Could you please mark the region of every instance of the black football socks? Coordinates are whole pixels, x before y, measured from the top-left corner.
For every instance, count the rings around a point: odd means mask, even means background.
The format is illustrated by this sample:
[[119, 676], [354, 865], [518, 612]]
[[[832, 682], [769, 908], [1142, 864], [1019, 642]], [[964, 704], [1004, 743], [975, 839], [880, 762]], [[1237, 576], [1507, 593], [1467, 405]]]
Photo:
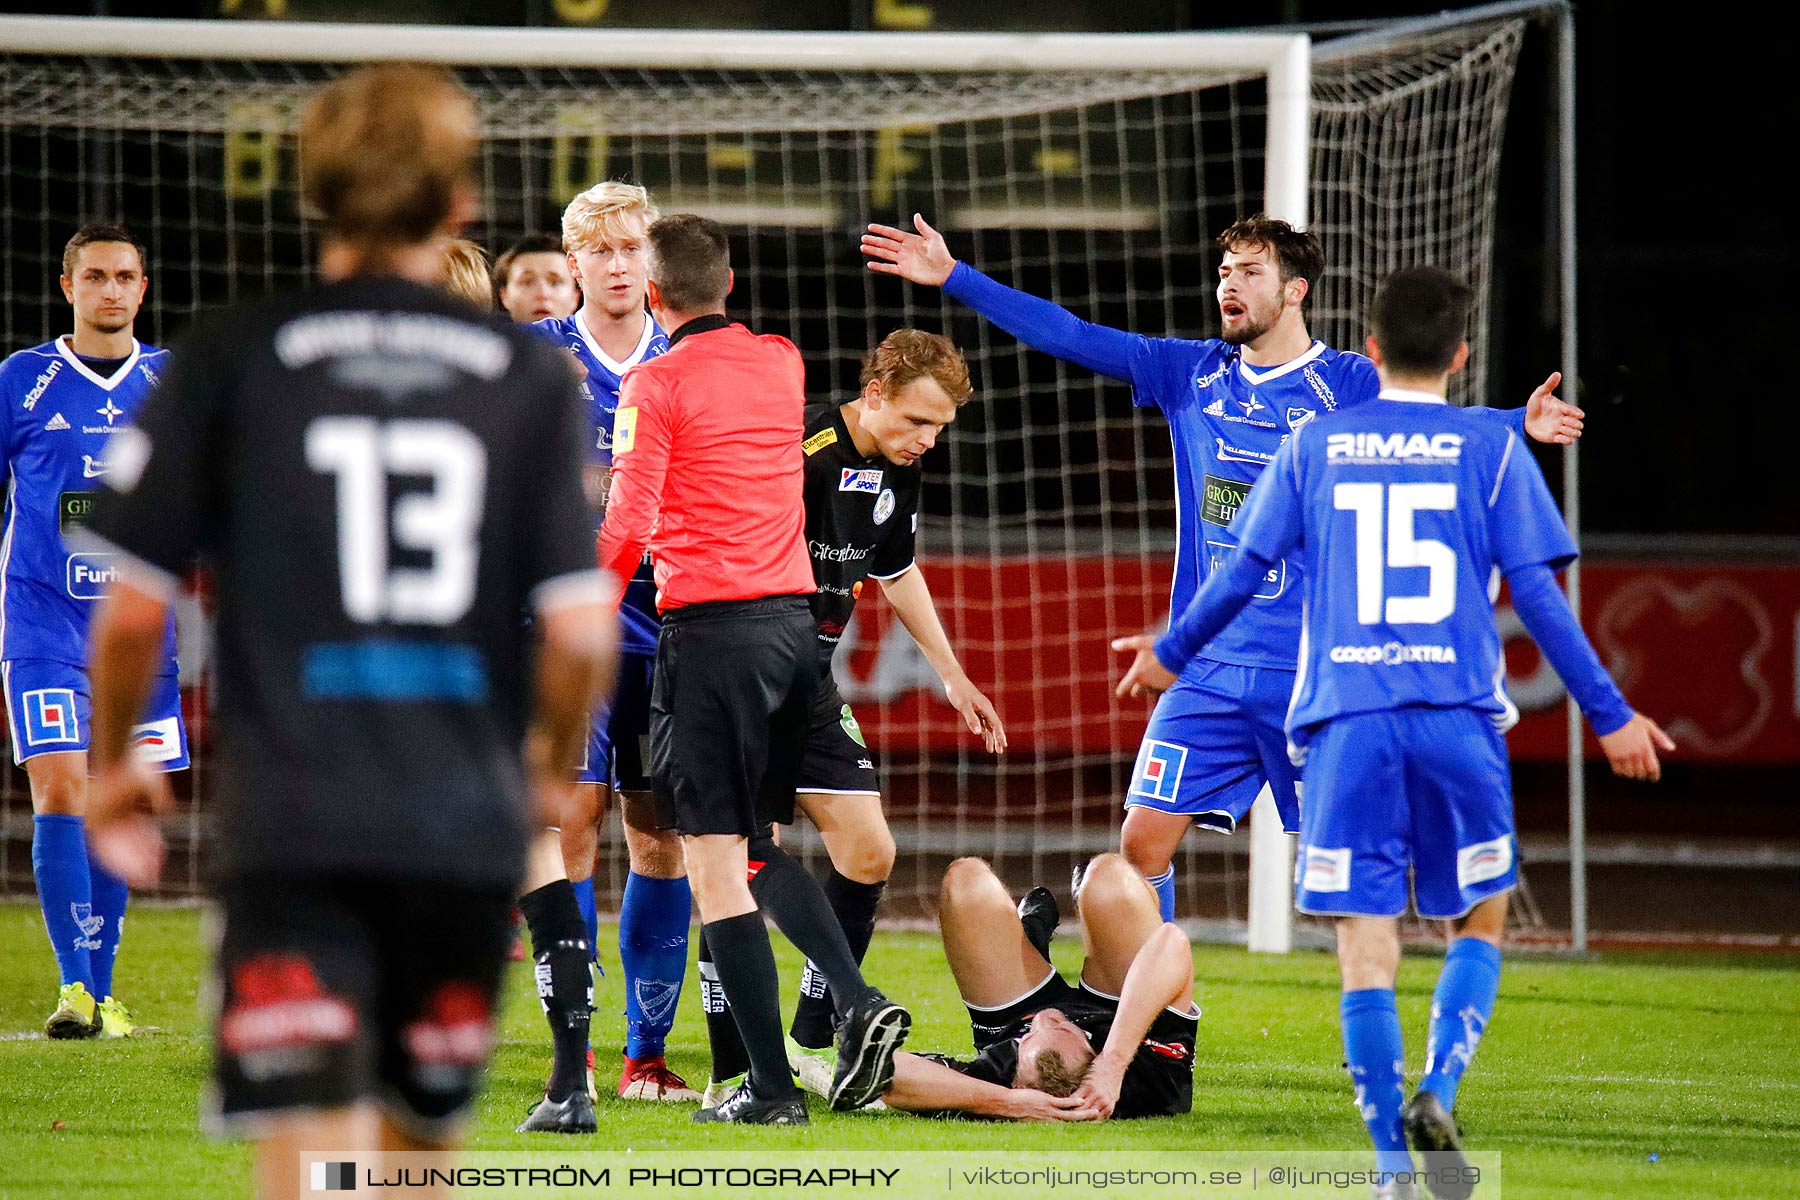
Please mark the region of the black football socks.
[[760, 1098], [772, 1101], [795, 1093], [782, 1036], [777, 969], [761, 912], [752, 912], [704, 924], [701, 929], [721, 985], [729, 1001], [729, 1009], [749, 1058], [751, 1087]]
[[593, 998], [590, 962], [593, 954], [572, 885], [565, 879], [555, 881], [520, 897], [518, 903], [532, 938], [537, 989], [553, 1038], [553, 1067], [545, 1095], [554, 1102], [566, 1099], [574, 1089], [586, 1089], [586, 1063]]
[[[876, 913], [886, 886], [885, 881], [869, 884], [853, 881], [833, 868], [823, 887], [824, 894], [843, 931], [853, 957], [859, 966], [864, 959], [876, 924]], [[812, 1049], [823, 1049], [831, 1046], [833, 1041], [834, 1007], [825, 976], [809, 958], [802, 973], [799, 1000], [789, 1033], [799, 1045]]]

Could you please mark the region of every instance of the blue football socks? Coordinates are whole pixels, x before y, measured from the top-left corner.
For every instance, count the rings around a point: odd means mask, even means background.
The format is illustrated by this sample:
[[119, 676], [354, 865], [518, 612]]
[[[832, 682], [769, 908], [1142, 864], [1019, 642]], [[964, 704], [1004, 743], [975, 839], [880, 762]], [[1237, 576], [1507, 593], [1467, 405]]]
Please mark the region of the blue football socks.
[[1447, 1111], [1453, 1110], [1459, 1081], [1475, 1052], [1493, 1012], [1498, 991], [1501, 956], [1498, 947], [1478, 938], [1464, 937], [1451, 942], [1434, 992], [1425, 1071], [1419, 1090], [1433, 1092]]
[[1404, 1049], [1394, 990], [1387, 988], [1344, 992], [1339, 1003], [1346, 1061], [1354, 1083], [1356, 1106], [1370, 1133], [1380, 1170], [1399, 1172], [1414, 1169], [1404, 1136], [1401, 1116], [1405, 1101], [1403, 1069]]
[[91, 905], [93, 916], [100, 924], [90, 951], [94, 997], [104, 999], [112, 995], [113, 969], [122, 936], [122, 927], [129, 891], [125, 882], [109, 871], [96, 860], [89, 859]]
[[595, 891], [592, 876], [582, 880], [570, 880], [577, 906], [582, 916], [590, 948], [594, 956], [594, 960], [598, 963], [598, 943], [597, 939], [598, 925]]
[[1155, 889], [1160, 907], [1161, 917], [1164, 922], [1173, 922], [1175, 918], [1175, 899], [1174, 866], [1172, 865], [1160, 875], [1146, 877], [1148, 883]]
[[627, 878], [620, 912], [619, 951], [626, 992], [626, 1056], [638, 1060], [661, 1055], [674, 1020], [685, 972], [692, 901], [689, 880], [651, 878], [631, 871]]
[[82, 819], [71, 814], [36, 814], [33, 819], [32, 859], [40, 905], [64, 986], [78, 981], [94, 994], [91, 951], [100, 945], [95, 935], [99, 927], [93, 911], [89, 866]]

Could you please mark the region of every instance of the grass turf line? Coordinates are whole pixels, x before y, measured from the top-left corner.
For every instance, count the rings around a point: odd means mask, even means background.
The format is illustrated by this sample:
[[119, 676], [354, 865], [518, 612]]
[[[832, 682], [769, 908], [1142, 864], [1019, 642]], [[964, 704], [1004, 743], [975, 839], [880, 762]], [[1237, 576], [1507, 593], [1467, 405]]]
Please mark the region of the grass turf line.
[[[1800, 1021], [1800, 964], [1789, 958], [1675, 956], [1616, 955], [1591, 963], [1514, 957], [1504, 965], [1497, 1016], [1458, 1097], [1470, 1148], [1502, 1151], [1507, 1197], [1762, 1197], [1800, 1194], [1800, 1059], [1792, 1047]], [[208, 1068], [207, 1022], [198, 995], [205, 962], [198, 911], [134, 909], [117, 969], [121, 998], [162, 1035], [133, 1041], [51, 1043], [36, 1035], [56, 996], [54, 967], [35, 904], [0, 903], [0, 1200], [31, 1197], [173, 1197], [249, 1194], [248, 1149], [209, 1141], [196, 1132], [199, 1098]], [[805, 1145], [817, 1149], [1201, 1150], [1366, 1149], [1340, 1062], [1335, 964], [1322, 953], [1254, 957], [1236, 948], [1196, 947], [1200, 1025], [1194, 1111], [1188, 1117], [1091, 1125], [1028, 1126], [933, 1121], [882, 1113], [832, 1114], [815, 1098], [811, 1131], [694, 1127], [689, 1107], [610, 1100], [624, 1028], [615, 931], [608, 926], [594, 1031], [602, 1096], [598, 1148], [647, 1150]], [[507, 979], [501, 1038], [471, 1141], [480, 1150], [547, 1148], [545, 1138], [513, 1134], [548, 1073], [548, 1039], [525, 965], [514, 965]], [[969, 1053], [969, 1029], [934, 936], [882, 932], [870, 952], [869, 977], [913, 1010], [915, 1048]], [[1402, 964], [1399, 995], [1410, 1082], [1420, 1075], [1436, 958], [1410, 955]], [[672, 1066], [700, 1086], [707, 1072], [704, 1027], [691, 963], [669, 1056]], [[785, 1002], [793, 1000], [799, 959], [778, 937]], [[1070, 971], [1080, 957], [1076, 939], [1061, 936], [1054, 946], [1059, 965]]]

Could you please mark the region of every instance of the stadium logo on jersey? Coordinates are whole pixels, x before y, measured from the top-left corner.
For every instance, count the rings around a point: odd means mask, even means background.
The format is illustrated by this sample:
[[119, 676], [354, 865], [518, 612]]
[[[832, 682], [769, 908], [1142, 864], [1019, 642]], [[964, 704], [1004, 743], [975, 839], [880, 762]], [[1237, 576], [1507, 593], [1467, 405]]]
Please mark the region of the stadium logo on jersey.
[[891, 489], [883, 489], [880, 494], [873, 509], [873, 520], [876, 525], [880, 525], [890, 518], [896, 508], [896, 501], [894, 493]]
[[1349, 848], [1330, 849], [1308, 846], [1304, 848], [1304, 859], [1302, 887], [1305, 891], [1319, 893], [1346, 892], [1350, 889], [1352, 852]]
[[97, 414], [105, 417], [108, 428], [112, 427], [117, 417], [125, 414], [124, 410], [117, 408], [113, 403], [109, 394], [103, 406], [96, 410]]
[[1164, 803], [1173, 803], [1177, 800], [1187, 752], [1186, 748], [1161, 741], [1147, 740], [1140, 751], [1130, 795], [1144, 797]]
[[[37, 376], [32, 387], [23, 398], [22, 406], [24, 411], [32, 411], [46, 390], [49, 384], [61, 370], [63, 365], [62, 361], [56, 360], [51, 362], [47, 369]], [[63, 427], [67, 428], [66, 421]]]
[[79, 742], [80, 736], [74, 690], [63, 688], [30, 690], [23, 694], [22, 701], [25, 717], [25, 739], [28, 746], [49, 743]]
[[1315, 418], [1316, 414], [1315, 410], [1297, 407], [1289, 407], [1286, 411], [1286, 416], [1291, 432], [1297, 433], [1306, 423]]
[[877, 494], [882, 488], [883, 470], [876, 468], [860, 469], [842, 468], [840, 474], [839, 492]]
[[1504, 876], [1513, 866], [1512, 840], [1509, 834], [1495, 839], [1460, 848], [1457, 855], [1457, 874], [1459, 886], [1465, 888]]
[[[1196, 379], [1194, 386], [1196, 391], [1202, 391], [1206, 390], [1225, 375], [1229, 366], [1229, 361], [1221, 364], [1209, 374]], [[1207, 411], [1213, 415], [1220, 415], [1222, 411], [1223, 398], [1216, 403], [1220, 406], [1218, 412], [1214, 412], [1210, 407]]]
[[65, 431], [70, 429], [71, 425], [61, 412], [56, 412], [45, 425], [45, 431]]
[[1436, 645], [1409, 645], [1396, 642], [1389, 642], [1383, 645], [1365, 645], [1361, 646], [1343, 645], [1333, 647], [1328, 654], [1332, 663], [1398, 666], [1418, 663], [1455, 664], [1457, 660], [1454, 646]]
[[1259, 465], [1267, 465], [1273, 461], [1274, 455], [1270, 453], [1264, 453], [1239, 447], [1229, 443], [1224, 438], [1215, 438], [1217, 449], [1217, 456], [1223, 461], [1243, 462]]
[[1390, 461], [1436, 463], [1460, 460], [1463, 437], [1455, 433], [1423, 434], [1385, 434], [1363, 433], [1330, 434], [1327, 440], [1327, 459], [1355, 463], [1373, 463]]
[[179, 758], [181, 754], [181, 746], [178, 721], [174, 716], [158, 721], [134, 726], [132, 732], [133, 747], [140, 760], [151, 763], [169, 762]]
[[97, 600], [102, 598], [106, 586], [120, 577], [117, 567], [109, 564], [114, 555], [108, 554], [79, 553], [70, 555], [66, 571], [66, 585], [68, 594], [73, 598], [84, 600]]
[[614, 414], [612, 433], [612, 448], [615, 455], [631, 452], [635, 445], [635, 429], [639, 410], [636, 406], [618, 408]]
[[1334, 394], [1314, 366], [1309, 365], [1302, 371], [1302, 376], [1320, 399], [1327, 411], [1334, 411], [1338, 408]]

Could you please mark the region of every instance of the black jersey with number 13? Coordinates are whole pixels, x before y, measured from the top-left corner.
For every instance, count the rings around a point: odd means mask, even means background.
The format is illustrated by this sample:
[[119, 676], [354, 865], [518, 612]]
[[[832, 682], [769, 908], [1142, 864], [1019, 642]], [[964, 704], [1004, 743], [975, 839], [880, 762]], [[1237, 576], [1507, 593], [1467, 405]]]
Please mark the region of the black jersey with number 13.
[[269, 874], [401, 875], [472, 886], [512, 886], [523, 868], [527, 818], [520, 745], [527, 725], [531, 654], [520, 611], [599, 593], [592, 526], [579, 481], [591, 430], [570, 370], [554, 348], [429, 287], [395, 279], [352, 279], [242, 308], [197, 324], [144, 410], [128, 464], [117, 462], [93, 518], [95, 533], [157, 572], [178, 576], [196, 553], [215, 567], [218, 605], [218, 869], [222, 879]]
[[878, 455], [869, 459], [859, 453], [844, 422], [839, 403], [809, 404], [802, 447], [805, 455], [805, 528], [817, 591], [810, 599], [817, 627], [822, 670], [826, 671], [867, 579], [893, 579], [914, 565], [921, 472], [919, 466], [901, 467]]

